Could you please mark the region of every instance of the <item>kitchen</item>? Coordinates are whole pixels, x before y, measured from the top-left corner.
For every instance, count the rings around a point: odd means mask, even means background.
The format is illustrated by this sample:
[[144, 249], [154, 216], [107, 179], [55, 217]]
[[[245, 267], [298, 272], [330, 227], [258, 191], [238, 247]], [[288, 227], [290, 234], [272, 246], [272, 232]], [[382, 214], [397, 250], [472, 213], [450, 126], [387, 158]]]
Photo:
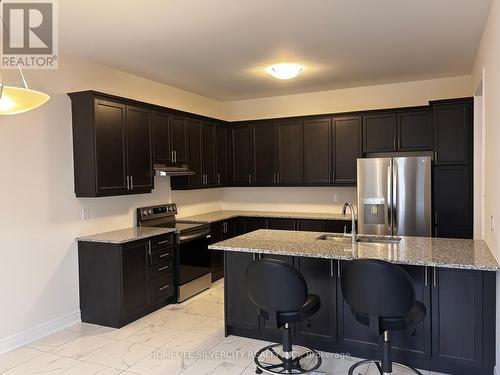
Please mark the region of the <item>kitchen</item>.
[[[253, 72], [230, 64], [218, 67], [216, 85], [200, 67], [177, 62], [168, 51], [161, 51], [171, 64], [171, 71], [153, 64], [149, 73], [136, 68], [129, 50], [116, 41], [124, 40], [118, 29], [123, 20], [104, 9], [94, 22], [109, 29], [109, 37], [97, 39], [98, 27], [86, 37], [77, 31], [78, 15], [89, 18], [91, 4], [60, 4], [61, 54], [58, 70], [28, 70], [24, 73], [31, 87], [51, 95], [49, 102], [29, 112], [1, 118], [4, 183], [4, 247], [20, 249], [2, 256], [3, 299], [13, 303], [1, 313], [0, 344], [0, 373], [40, 373], [57, 363], [62, 373], [104, 371], [111, 373], [256, 373], [253, 355], [271, 342], [281, 343], [285, 326], [279, 330], [260, 315], [249, 298], [244, 276], [251, 263], [278, 258], [304, 276], [309, 292], [321, 300], [321, 307], [307, 319], [291, 324], [291, 342], [320, 352], [323, 363], [314, 371], [326, 373], [345, 373], [361, 359], [379, 359], [383, 345], [355, 317], [342, 294], [343, 269], [359, 258], [376, 258], [400, 265], [414, 280], [415, 301], [424, 304], [426, 315], [414, 328], [393, 335], [392, 357], [425, 373], [493, 373], [499, 352], [496, 311], [498, 248], [495, 231], [497, 172], [494, 164], [498, 139], [495, 108], [496, 86], [497, 1], [492, 0], [474, 8], [464, 3], [447, 24], [433, 18], [427, 21], [439, 47], [424, 41], [413, 21], [426, 22], [429, 12], [415, 3], [405, 7], [391, 2], [390, 8], [406, 16], [396, 21], [407, 41], [411, 37], [420, 53], [399, 46], [400, 60], [379, 56], [376, 64], [362, 65], [375, 80], [359, 80], [336, 86], [332, 75], [313, 63], [314, 56], [285, 58], [303, 64], [294, 79], [276, 80], [264, 67], [284, 60], [270, 58]], [[358, 159], [378, 160], [403, 157], [426, 157], [431, 177], [426, 187], [426, 210], [414, 214], [415, 223], [425, 225], [426, 233], [372, 231], [363, 226], [364, 220], [389, 220], [403, 228], [409, 217], [388, 210], [391, 197], [373, 193], [361, 198]], [[188, 5], [164, 6], [180, 22], [164, 25], [158, 18], [150, 21], [170, 39], [182, 35], [187, 46], [195, 40], [182, 32]], [[318, 5], [303, 15], [317, 33], [332, 5]], [[189, 15], [201, 22], [191, 30], [216, 30], [231, 42], [220, 21], [216, 26], [200, 15]], [[199, 351], [211, 353], [209, 358], [164, 358], [165, 353]], [[342, 20], [356, 10], [344, 3], [330, 34], [341, 33]], [[383, 30], [391, 14], [369, 6], [363, 17], [374, 11], [380, 18], [372, 24]], [[249, 22], [239, 11], [226, 3], [235, 23]], [[384, 65], [394, 73], [405, 65], [406, 75], [383, 78]], [[4, 70], [1, 82], [19, 80], [18, 71]], [[215, 357], [235, 350], [247, 353], [244, 359]], [[434, 52], [434, 66], [411, 64], [413, 55], [430, 62]], [[128, 4], [121, 16], [131, 22], [136, 9]], [[379, 186], [388, 191], [386, 172], [366, 179], [385, 181]], [[397, 243], [379, 242], [372, 235], [395, 236]], [[447, 4], [442, 0], [434, 13], [443, 17]], [[232, 70], [244, 71], [246, 83], [231, 75]], [[446, 27], [468, 24], [454, 35]], [[152, 30], [141, 28], [142, 38], [127, 40], [146, 40]], [[425, 179], [420, 175], [405, 187], [417, 186]], [[366, 372], [377, 373], [378, 363], [369, 363]], [[348, 206], [343, 212], [344, 202], [352, 203], [355, 225]], [[350, 50], [337, 40], [337, 52]], [[187, 59], [191, 52], [181, 49], [177, 54]], [[409, 195], [396, 192], [401, 204]], [[277, 5], [269, 8], [269, 14], [278, 14]], [[353, 45], [358, 34], [349, 28]], [[287, 27], [303, 28], [286, 19]], [[96, 47], [86, 46], [93, 34]], [[254, 36], [266, 43], [265, 33]], [[385, 52], [398, 49], [380, 45]], [[371, 34], [358, 29], [364, 39]], [[174, 72], [182, 82], [168, 76]], [[201, 38], [196, 45], [203, 50]]]

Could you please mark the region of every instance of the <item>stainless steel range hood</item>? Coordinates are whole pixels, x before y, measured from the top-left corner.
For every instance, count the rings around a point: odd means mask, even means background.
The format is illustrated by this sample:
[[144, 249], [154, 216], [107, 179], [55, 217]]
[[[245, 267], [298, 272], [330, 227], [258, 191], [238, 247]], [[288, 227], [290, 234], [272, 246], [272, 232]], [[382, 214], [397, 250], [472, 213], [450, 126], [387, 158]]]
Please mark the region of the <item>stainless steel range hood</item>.
[[193, 175], [197, 174], [193, 171], [189, 169], [187, 165], [178, 166], [174, 166], [165, 164], [154, 164], [155, 175], [158, 176], [186, 176]]

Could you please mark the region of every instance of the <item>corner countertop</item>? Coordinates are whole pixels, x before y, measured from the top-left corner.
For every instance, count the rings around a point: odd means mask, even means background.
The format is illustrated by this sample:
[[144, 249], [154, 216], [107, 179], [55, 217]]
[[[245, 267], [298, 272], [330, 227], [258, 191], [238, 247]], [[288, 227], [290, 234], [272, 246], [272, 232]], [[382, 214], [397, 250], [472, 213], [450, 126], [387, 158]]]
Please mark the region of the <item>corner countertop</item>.
[[239, 252], [256, 253], [348, 260], [363, 258], [374, 258], [400, 264], [489, 271], [500, 271], [499, 265], [484, 241], [475, 240], [434, 238], [426, 237], [401, 237], [401, 241], [397, 244], [364, 242], [353, 245], [347, 235], [345, 240], [335, 241], [317, 239], [324, 233], [274, 230], [266, 230], [262, 229], [217, 243], [208, 247], [213, 250], [218, 250]]
[[132, 227], [118, 230], [95, 234], [83, 236], [76, 238], [76, 241], [89, 242], [95, 242], [117, 244], [121, 244], [157, 236], [169, 233], [175, 232], [174, 228], [143, 227], [142, 227]]
[[266, 211], [234, 210], [222, 210], [192, 216], [180, 217], [177, 219], [184, 222], [205, 223], [209, 223], [208, 224], [237, 217], [254, 217], [294, 219], [328, 220], [350, 221], [351, 217], [350, 214], [345, 216], [339, 213], [320, 213], [298, 212]]

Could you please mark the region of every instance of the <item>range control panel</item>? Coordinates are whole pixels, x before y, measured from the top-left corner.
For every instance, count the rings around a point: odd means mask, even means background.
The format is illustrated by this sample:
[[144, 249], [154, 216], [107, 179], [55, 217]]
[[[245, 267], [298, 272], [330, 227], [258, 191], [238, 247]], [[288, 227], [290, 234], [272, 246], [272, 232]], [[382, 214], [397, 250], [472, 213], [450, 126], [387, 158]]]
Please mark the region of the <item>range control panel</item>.
[[169, 216], [176, 216], [177, 212], [176, 204], [174, 203], [167, 204], [154, 206], [139, 208], [138, 213], [141, 221], [159, 218]]

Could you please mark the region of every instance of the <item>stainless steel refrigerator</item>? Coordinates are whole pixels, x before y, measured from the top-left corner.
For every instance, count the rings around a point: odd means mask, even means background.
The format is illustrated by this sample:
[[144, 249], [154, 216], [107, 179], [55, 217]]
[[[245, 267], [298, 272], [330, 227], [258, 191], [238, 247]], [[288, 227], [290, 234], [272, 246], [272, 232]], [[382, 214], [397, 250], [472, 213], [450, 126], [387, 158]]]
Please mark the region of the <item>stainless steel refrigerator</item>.
[[431, 174], [431, 157], [394, 157], [392, 158], [366, 158], [358, 159], [357, 166], [357, 194], [358, 216], [358, 232], [362, 234], [418, 236], [431, 236]]

